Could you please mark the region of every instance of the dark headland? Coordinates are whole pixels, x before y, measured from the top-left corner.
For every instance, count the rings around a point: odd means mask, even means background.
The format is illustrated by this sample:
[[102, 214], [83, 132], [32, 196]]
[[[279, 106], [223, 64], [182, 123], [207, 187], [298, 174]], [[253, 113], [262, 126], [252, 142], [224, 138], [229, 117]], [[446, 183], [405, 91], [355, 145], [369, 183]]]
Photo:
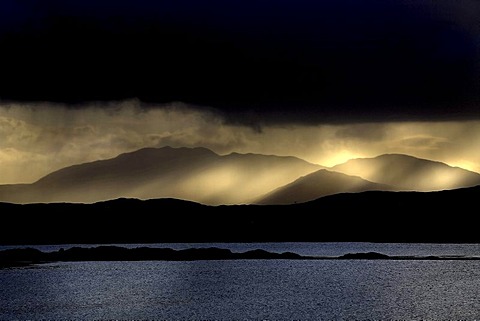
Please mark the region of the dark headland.
[[289, 205], [250, 205], [210, 206], [174, 199], [156, 199], [144, 201], [133, 199], [120, 199], [90, 204], [55, 203], [47, 204], [22, 204], [0, 203], [0, 244], [112, 244], [135, 243], [190, 242], [248, 242], [307, 241], [318, 242], [341, 241], [382, 242], [399, 242], [480, 243], [480, 234], [474, 218], [480, 195], [480, 186], [468, 188], [435, 192], [385, 192], [377, 191], [340, 194], [324, 197], [311, 202]]
[[103, 261], [187, 261], [210, 260], [324, 260], [417, 260], [479, 260], [480, 257], [464, 257], [460, 256], [454, 257], [429, 256], [425, 257], [407, 256], [391, 256], [376, 252], [356, 253], [350, 253], [340, 256], [335, 257], [305, 256], [290, 252], [278, 253], [257, 249], [239, 253], [235, 253], [228, 249], [212, 247], [208, 248], [192, 248], [181, 250], [176, 250], [169, 248], [158, 248], [146, 247], [128, 248], [116, 246], [99, 246], [95, 247], [74, 247], [51, 252], [43, 252], [37, 249], [31, 248], [25, 248], [11, 249], [0, 251], [0, 268], [19, 267], [29, 266], [35, 264], [58, 262]]
[[193, 248], [181, 250], [176, 250], [169, 248], [154, 248], [148, 247], [128, 248], [116, 246], [98, 246], [96, 247], [74, 247], [64, 250], [63, 248], [57, 251], [49, 252], [43, 252], [37, 249], [31, 248], [25, 248], [11, 249], [0, 251], [0, 267], [12, 267], [51, 262], [99, 261], [186, 261], [209, 260], [227, 260], [250, 259], [306, 259], [309, 257], [303, 257], [297, 254], [288, 252], [282, 253], [274, 253], [262, 250], [253, 250], [241, 253], [234, 253], [228, 249], [214, 248]]

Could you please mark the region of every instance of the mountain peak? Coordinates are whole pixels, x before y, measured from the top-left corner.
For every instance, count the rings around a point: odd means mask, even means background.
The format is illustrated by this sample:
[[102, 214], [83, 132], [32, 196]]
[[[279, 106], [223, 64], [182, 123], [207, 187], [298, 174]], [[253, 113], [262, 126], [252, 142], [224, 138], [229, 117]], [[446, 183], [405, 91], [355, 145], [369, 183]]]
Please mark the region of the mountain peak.
[[457, 167], [453, 167], [442, 162], [419, 158], [413, 156], [402, 154], [384, 154], [371, 158], [359, 158], [350, 160], [342, 164], [333, 166], [332, 169], [350, 175], [359, 176], [373, 182], [385, 184], [396, 187], [399, 190], [406, 190], [429, 191], [459, 188], [473, 186], [480, 184], [480, 174]]
[[269, 193], [260, 199], [257, 204], [290, 204], [306, 202], [329, 195], [348, 192], [358, 192], [370, 190], [392, 190], [389, 186], [371, 182], [356, 176], [351, 176], [346, 174], [325, 169], [322, 169], [301, 177], [296, 180]]
[[396, 161], [399, 160], [408, 161], [412, 161], [412, 162], [416, 161], [434, 163], [438, 164], [442, 164], [448, 166], [448, 165], [442, 162], [418, 157], [410, 155], [398, 153], [388, 153], [386, 154], [382, 154], [375, 157], [373, 158], [378, 159], [380, 159]]
[[189, 154], [218, 155], [211, 150], [203, 147], [179, 147], [166, 146], [162, 147], [148, 147], [125, 153], [119, 155], [116, 157], [129, 156], [152, 156], [169, 153], [171, 154], [175, 153], [176, 154], [184, 154], [188, 153]]
[[322, 167], [294, 157], [280, 157], [255, 154], [235, 154], [221, 156], [206, 148], [198, 147], [194, 148], [165, 146], [160, 148], [146, 148], [119, 155], [114, 158], [71, 166], [51, 173], [33, 184], [14, 188], [4, 187], [0, 189], [0, 201], [24, 203], [39, 202], [77, 202], [88, 203], [124, 197], [141, 199], [164, 198], [173, 198], [189, 200], [212, 205], [249, 203], [265, 193], [290, 182], [301, 176], [317, 170]]

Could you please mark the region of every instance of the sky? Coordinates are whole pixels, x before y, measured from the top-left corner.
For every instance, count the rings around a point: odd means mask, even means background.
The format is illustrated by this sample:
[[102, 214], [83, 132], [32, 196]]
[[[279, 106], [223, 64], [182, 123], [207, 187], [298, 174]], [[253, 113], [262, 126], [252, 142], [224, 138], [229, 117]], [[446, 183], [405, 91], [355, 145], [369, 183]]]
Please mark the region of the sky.
[[116, 156], [120, 153], [150, 146], [205, 146], [219, 153], [248, 152], [297, 156], [309, 161], [329, 166], [353, 157], [370, 157], [389, 152], [407, 153], [479, 171], [480, 71], [480, 2], [475, 0], [402, 0], [294, 0], [174, 0], [154, 1], [144, 0], [3, 0], [0, 6], [0, 183], [32, 182], [53, 170], [73, 164]]

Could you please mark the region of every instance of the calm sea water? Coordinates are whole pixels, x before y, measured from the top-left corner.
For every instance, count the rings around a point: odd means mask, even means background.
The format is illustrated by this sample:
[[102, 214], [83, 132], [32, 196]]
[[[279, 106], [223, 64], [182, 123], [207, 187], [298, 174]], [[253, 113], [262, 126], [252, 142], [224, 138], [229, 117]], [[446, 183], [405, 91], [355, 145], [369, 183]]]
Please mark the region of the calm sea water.
[[[480, 319], [480, 261], [370, 260], [332, 260], [315, 261], [277, 260], [204, 261], [184, 262], [66, 262], [0, 270], [0, 320], [54, 319], [85, 320], [101, 319], [196, 320], [423, 320]], [[270, 249], [275, 248], [280, 252], [287, 250], [301, 254], [328, 255], [336, 256], [348, 248], [348, 252], [363, 252], [373, 250], [392, 255], [479, 255], [479, 246], [471, 244], [456, 245], [341, 243], [279, 243], [275, 244], [205, 244], [201, 246], [217, 246], [242, 251], [249, 247]], [[184, 245], [186, 247], [200, 247], [200, 243]]]

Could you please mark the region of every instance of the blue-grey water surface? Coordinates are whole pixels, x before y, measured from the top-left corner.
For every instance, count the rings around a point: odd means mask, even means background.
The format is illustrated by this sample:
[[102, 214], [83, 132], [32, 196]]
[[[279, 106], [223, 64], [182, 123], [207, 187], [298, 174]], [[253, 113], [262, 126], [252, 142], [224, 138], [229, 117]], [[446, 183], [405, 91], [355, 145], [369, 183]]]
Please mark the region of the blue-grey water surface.
[[[111, 319], [188, 320], [413, 320], [480, 319], [480, 261], [376, 260], [328, 260], [252, 260], [173, 262], [156, 261], [138, 262], [64, 262], [44, 264], [23, 268], [12, 268], [0, 270], [0, 320], [68, 319], [73, 320]], [[477, 255], [478, 246], [473, 244], [460, 246], [461, 252], [452, 253], [449, 245], [444, 245], [448, 250], [441, 253], [450, 255]], [[414, 244], [405, 245], [407, 253], [423, 253], [424, 249], [413, 250]], [[329, 247], [333, 244], [313, 243], [310, 247]], [[332, 250], [319, 248], [315, 253], [323, 255]], [[370, 243], [363, 250], [359, 248], [357, 252], [371, 251]], [[288, 243], [289, 251], [297, 252]], [[349, 244], [355, 248], [361, 244]], [[199, 247], [197, 243], [187, 247]], [[427, 245], [417, 244], [420, 249]]]

